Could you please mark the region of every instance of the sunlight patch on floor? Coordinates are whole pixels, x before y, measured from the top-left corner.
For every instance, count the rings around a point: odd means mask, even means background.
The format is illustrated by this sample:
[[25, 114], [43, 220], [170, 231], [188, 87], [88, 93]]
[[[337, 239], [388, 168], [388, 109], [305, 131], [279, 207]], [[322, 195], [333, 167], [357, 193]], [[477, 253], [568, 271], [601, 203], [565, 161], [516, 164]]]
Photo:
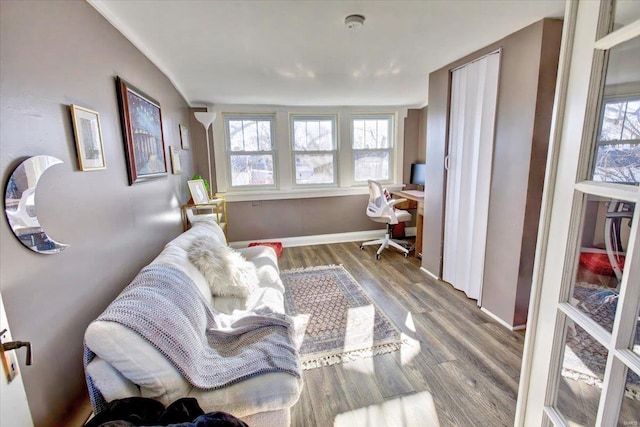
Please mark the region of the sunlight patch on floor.
[[401, 334], [402, 340], [402, 345], [400, 351], [400, 360], [402, 366], [406, 365], [412, 362], [415, 357], [421, 352], [421, 345], [420, 341], [413, 338], [403, 333]]
[[369, 406], [340, 414], [338, 414], [334, 420], [333, 427], [377, 427], [381, 426], [390, 427], [438, 427], [440, 426], [434, 401], [431, 393], [425, 391], [409, 395], [402, 396], [394, 399], [388, 400], [381, 404]]
[[[419, 340], [415, 339], [408, 335], [403, 332], [401, 335], [402, 340], [401, 355], [401, 365], [403, 366], [409, 364], [421, 351], [421, 345]], [[407, 315], [405, 321], [405, 327], [410, 331], [414, 333], [416, 332], [415, 326], [411, 312], [407, 312]]]
[[410, 331], [415, 332], [416, 332], [416, 330], [415, 326], [411, 312], [407, 312], [407, 315], [405, 321], [405, 325]]
[[[345, 333], [344, 350], [346, 352], [354, 348], [364, 348], [373, 346], [374, 335], [375, 307], [372, 305], [368, 305], [348, 309], [347, 316], [347, 321]], [[370, 374], [374, 372], [373, 359], [366, 359], [367, 361], [363, 363], [348, 363], [344, 365], [345, 369], [353, 370], [358, 372]]]

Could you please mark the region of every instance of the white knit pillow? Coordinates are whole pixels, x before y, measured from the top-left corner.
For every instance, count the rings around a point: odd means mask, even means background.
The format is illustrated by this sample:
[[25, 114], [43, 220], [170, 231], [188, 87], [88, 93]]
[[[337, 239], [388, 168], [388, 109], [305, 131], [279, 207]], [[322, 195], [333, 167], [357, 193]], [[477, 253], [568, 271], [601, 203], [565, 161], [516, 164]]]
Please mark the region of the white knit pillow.
[[199, 269], [207, 281], [214, 296], [229, 296], [246, 297], [258, 288], [259, 283], [255, 265], [243, 258], [241, 254], [229, 247], [211, 239], [197, 239], [188, 250], [189, 261]]

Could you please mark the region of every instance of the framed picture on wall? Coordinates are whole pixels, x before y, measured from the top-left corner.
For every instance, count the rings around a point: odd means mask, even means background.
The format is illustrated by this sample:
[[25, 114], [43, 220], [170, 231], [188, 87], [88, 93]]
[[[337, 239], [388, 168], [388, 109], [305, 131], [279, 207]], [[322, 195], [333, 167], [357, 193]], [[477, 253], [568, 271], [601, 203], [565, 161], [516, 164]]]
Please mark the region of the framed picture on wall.
[[181, 174], [182, 172], [180, 158], [180, 149], [177, 147], [170, 146], [170, 154], [172, 169], [172, 173], [175, 174]]
[[179, 127], [181, 141], [181, 145], [182, 149], [187, 150], [189, 150], [190, 147], [189, 134], [187, 126], [183, 124], [180, 124]]
[[123, 136], [127, 161], [129, 185], [139, 182], [160, 177], [167, 175], [167, 167], [165, 153], [165, 145], [162, 128], [162, 117], [160, 105], [157, 101], [131, 85], [118, 76], [116, 80]]
[[79, 169], [83, 171], [99, 170], [106, 169], [106, 165], [99, 116], [98, 112], [71, 104], [70, 108], [77, 151]]

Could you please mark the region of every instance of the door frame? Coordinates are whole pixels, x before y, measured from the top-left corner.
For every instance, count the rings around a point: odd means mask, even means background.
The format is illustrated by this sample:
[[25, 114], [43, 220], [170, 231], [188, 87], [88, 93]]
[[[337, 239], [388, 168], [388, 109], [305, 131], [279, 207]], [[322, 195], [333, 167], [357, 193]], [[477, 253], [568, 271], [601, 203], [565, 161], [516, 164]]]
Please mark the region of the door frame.
[[[557, 81], [547, 167], [531, 297], [528, 328], [526, 336], [516, 412], [515, 426], [537, 426], [550, 424], [542, 418], [544, 412], [558, 425], [563, 425], [562, 419], [554, 418], [553, 408], [544, 409], [555, 396], [548, 384], [555, 387], [564, 335], [550, 332], [563, 331], [565, 319], [571, 311], [563, 298], [570, 292], [569, 285], [573, 278], [577, 236], [581, 225], [582, 201], [589, 194], [598, 194], [608, 197], [619, 195], [622, 199], [640, 202], [640, 187], [618, 188], [605, 184], [600, 186], [591, 182], [580, 182], [588, 170], [592, 146], [591, 141], [597, 126], [599, 97], [603, 87], [604, 67], [607, 49], [620, 42], [619, 30], [605, 36], [613, 25], [610, 18], [613, 3], [609, 0], [591, 1], [577, 1], [567, 0]], [[638, 277], [640, 260], [638, 237], [638, 209], [636, 209], [635, 222], [627, 254], [628, 263], [626, 277]], [[623, 281], [621, 295], [622, 306], [611, 336], [613, 341], [621, 327], [619, 320], [625, 312], [638, 309], [624, 304], [626, 291], [632, 301], [639, 293]], [[597, 425], [608, 425], [613, 411], [602, 411], [606, 397], [600, 402]], [[620, 392], [606, 386], [611, 379], [606, 377], [602, 394], [615, 401]], [[625, 350], [614, 350], [616, 358], [610, 355], [607, 367], [609, 373], [611, 364], [624, 355]], [[637, 364], [630, 358], [624, 363], [637, 369]], [[628, 27], [624, 32], [629, 35]]]

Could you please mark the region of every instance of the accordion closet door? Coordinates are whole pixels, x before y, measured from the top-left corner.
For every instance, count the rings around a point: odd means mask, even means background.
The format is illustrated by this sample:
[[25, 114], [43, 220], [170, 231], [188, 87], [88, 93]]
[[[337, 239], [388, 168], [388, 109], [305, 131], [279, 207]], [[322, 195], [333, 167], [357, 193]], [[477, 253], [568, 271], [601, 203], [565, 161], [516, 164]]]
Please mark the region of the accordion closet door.
[[447, 172], [443, 266], [443, 279], [453, 285], [457, 289], [464, 291], [469, 298], [477, 299], [480, 306], [481, 299], [487, 229], [491, 173], [500, 58], [500, 50], [474, 61], [452, 71], [452, 81], [448, 153], [445, 165]]

